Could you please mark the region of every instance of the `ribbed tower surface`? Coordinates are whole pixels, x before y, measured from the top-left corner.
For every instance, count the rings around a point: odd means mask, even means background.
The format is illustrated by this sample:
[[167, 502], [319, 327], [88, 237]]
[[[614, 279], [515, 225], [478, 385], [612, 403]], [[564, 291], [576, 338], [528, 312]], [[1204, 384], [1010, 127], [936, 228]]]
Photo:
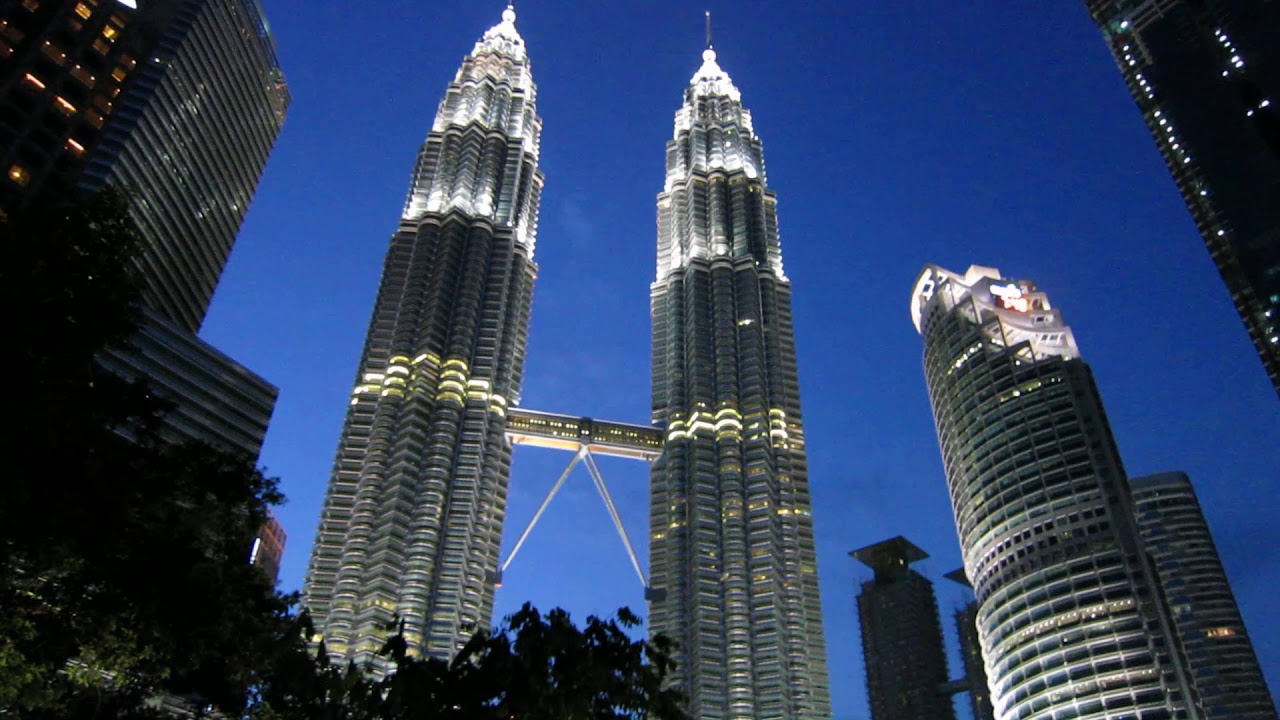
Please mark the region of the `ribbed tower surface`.
[[666, 430], [664, 452], [651, 471], [651, 628], [680, 643], [678, 683], [689, 699], [693, 718], [827, 718], [830, 706], [791, 308], [791, 286], [783, 272], [774, 193], [767, 188], [762, 146], [738, 90], [708, 48], [676, 114], [674, 138], [667, 144], [666, 184], [658, 199], [657, 278], [650, 288], [653, 329], [653, 421]]
[[505, 509], [511, 452], [504, 438], [506, 408], [519, 400], [535, 269], [533, 258], [542, 175], [538, 167], [540, 123], [526, 48], [515, 26], [515, 13], [510, 8], [464, 60], [444, 98], [417, 161], [399, 229], [392, 237], [313, 551], [305, 589], [305, 602], [333, 658], [375, 662], [393, 618], [402, 619], [411, 651], [449, 658], [475, 629], [489, 626]]

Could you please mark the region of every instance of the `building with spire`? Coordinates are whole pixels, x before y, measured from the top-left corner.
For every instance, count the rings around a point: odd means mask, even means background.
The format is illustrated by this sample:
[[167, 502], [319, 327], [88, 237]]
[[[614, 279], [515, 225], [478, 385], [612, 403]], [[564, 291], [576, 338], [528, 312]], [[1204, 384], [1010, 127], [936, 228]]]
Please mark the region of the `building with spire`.
[[1277, 720], [1277, 711], [1191, 481], [1183, 472], [1170, 472], [1131, 479], [1138, 524], [1147, 552], [1154, 562], [1161, 587], [1172, 614], [1174, 629], [1187, 658], [1196, 698], [1206, 720]]
[[946, 653], [935, 592], [931, 581], [910, 567], [913, 563], [926, 559], [928, 554], [902, 536], [850, 552], [851, 556], [874, 570], [874, 578], [862, 584], [857, 602], [871, 720], [956, 720], [949, 688]]
[[767, 186], [762, 146], [737, 87], [718, 64], [716, 52], [709, 46], [676, 114], [673, 139], [667, 143], [665, 185], [658, 197], [657, 277], [651, 286], [652, 344], [652, 419], [664, 431], [663, 452], [651, 469], [650, 625], [680, 645], [676, 683], [689, 699], [691, 715], [700, 719], [825, 718], [831, 715], [791, 304], [791, 285], [783, 270], [775, 195]]
[[1145, 558], [1125, 474], [1094, 379], [1061, 312], [1030, 282], [1005, 279], [997, 269], [974, 266], [962, 275], [931, 265], [923, 269], [912, 290], [909, 310], [924, 341], [924, 368], [963, 556], [965, 575], [972, 583], [977, 601], [977, 625], [996, 718], [1197, 718], [1180, 652], [1152, 565]]
[[467, 55], [449, 86], [418, 157], [398, 229], [392, 237], [323, 508], [304, 589], [305, 602], [332, 657], [376, 664], [389, 625], [399, 619], [411, 652], [451, 657], [475, 629], [489, 626], [506, 503], [511, 448], [505, 437], [507, 408], [519, 400], [534, 278], [534, 252], [542, 178], [538, 163], [541, 125], [528, 55], [510, 6]]
[[1276, 390], [1280, 395], [1280, 4], [1271, 0], [1087, 0], [1088, 11], [1103, 33], [1126, 84], [1137, 105], [1228, 290]]

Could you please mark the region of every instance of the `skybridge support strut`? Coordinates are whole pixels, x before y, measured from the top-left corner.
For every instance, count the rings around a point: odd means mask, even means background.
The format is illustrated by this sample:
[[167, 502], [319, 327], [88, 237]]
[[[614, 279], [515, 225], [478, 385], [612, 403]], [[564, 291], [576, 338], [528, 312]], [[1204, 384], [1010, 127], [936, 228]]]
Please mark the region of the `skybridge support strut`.
[[635, 551], [627, 533], [602, 475], [591, 452], [587, 450], [584, 458], [587, 468], [604, 502], [617, 531], [625, 547], [634, 569], [642, 584], [647, 590], [648, 584]]
[[510, 554], [499, 570], [499, 578], [507, 569], [515, 557], [552, 500], [559, 491], [576, 465], [585, 457], [589, 457], [589, 452], [584, 445], [576, 453], [549, 492], [522, 533]]

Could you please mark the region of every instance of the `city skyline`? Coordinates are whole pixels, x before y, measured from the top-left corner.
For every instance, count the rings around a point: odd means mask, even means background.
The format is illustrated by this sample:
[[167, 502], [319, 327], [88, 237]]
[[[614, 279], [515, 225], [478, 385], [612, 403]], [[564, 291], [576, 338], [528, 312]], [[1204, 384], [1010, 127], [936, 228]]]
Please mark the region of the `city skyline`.
[[[1071, 313], [1099, 376], [1126, 463], [1133, 474], [1183, 466], [1215, 490], [1204, 499], [1211, 525], [1231, 517], [1236, 539], [1222, 550], [1254, 637], [1265, 637], [1256, 608], [1275, 558], [1244, 558], [1241, 528], [1264, 533], [1262, 518], [1242, 497], [1275, 484], [1276, 408], [1245, 361], [1251, 352], [1193, 232], [1151, 147], [1097, 140], [1098, 129], [1132, 140], [1145, 134], [1082, 8], [1045, 8], [1004, 19], [1052, 29], [1045, 55], [1000, 33], [999, 53], [974, 50], [995, 38], [976, 15], [937, 8], [951, 32], [911, 36], [923, 10], [840, 10], [820, 5], [745, 18], [715, 7], [718, 50], [753, 107], [757, 128], [770, 144], [770, 181], [778, 190], [788, 274], [796, 279], [796, 318], [828, 642], [833, 649], [832, 682], [837, 718], [865, 713], [849, 593], [855, 571], [840, 567], [846, 549], [898, 532], [921, 538], [945, 569], [958, 558], [919, 368], [918, 342], [902, 309], [905, 286], [928, 258], [955, 266], [978, 260], [1042, 282]], [[281, 407], [263, 459], [294, 501], [282, 511], [293, 538], [310, 537], [343, 406], [360, 341], [349, 337], [366, 320], [391, 215], [403, 199], [403, 177], [442, 87], [480, 27], [488, 27], [499, 8], [461, 6], [428, 22], [404, 3], [388, 2], [366, 15], [326, 5], [304, 21], [267, 2], [296, 102], [205, 333], [282, 386]], [[662, 175], [653, 162], [669, 129], [671, 92], [697, 68], [702, 12], [672, 3], [646, 8], [523, 8], [520, 26], [538, 63], [548, 184], [539, 251], [542, 277], [534, 304], [524, 406], [639, 422], [646, 418], [648, 318], [642, 309], [652, 253], [653, 203]], [[575, 476], [541, 525], [499, 590], [497, 614], [526, 597], [565, 606], [579, 616], [644, 601], [588, 483]], [[523, 448], [515, 452], [510, 522], [522, 524], [564, 462]], [[301, 81], [330, 26], [351, 20], [345, 31], [370, 45], [369, 60]], [[605, 468], [630, 528], [647, 526], [644, 467]], [[1139, 309], [1172, 305], [1210, 358], [1185, 357], [1179, 333], [1155, 331]], [[286, 553], [284, 583], [296, 588], [305, 540]], [[1009, 69], [1015, 56], [1040, 74], [1037, 88]], [[1174, 263], [1177, 270], [1129, 269], [1115, 259]], [[1060, 67], [1078, 46], [1092, 72]], [[1215, 445], [1240, 447], [1237, 459], [1210, 458]], [[1128, 364], [1135, 355], [1163, 365], [1155, 374]], [[1276, 651], [1258, 648], [1273, 684]], [[338, 105], [325, 100], [338, 83], [348, 90]], [[1210, 417], [1192, 430], [1167, 420]], [[1051, 116], [1058, 133], [1046, 144], [1042, 124]], [[407, 75], [391, 58], [413, 58]], [[1144, 209], [1132, 218], [1120, 211], [1132, 203]], [[965, 130], [952, 139], [942, 129], [953, 124]], [[1110, 105], [1098, 99], [1112, 80]], [[1136, 314], [1123, 328], [1120, 308]], [[928, 126], [910, 120], [935, 113]], [[642, 69], [628, 60], [644, 52]]]

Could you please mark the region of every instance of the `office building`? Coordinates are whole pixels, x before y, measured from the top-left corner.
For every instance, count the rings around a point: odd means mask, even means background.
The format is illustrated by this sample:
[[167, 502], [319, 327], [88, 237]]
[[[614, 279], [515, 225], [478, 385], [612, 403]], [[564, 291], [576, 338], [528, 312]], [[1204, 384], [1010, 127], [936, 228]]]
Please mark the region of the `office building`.
[[262, 569], [265, 575], [270, 578], [273, 583], [277, 581], [287, 539], [286, 532], [273, 514], [260, 530], [252, 545], [249, 555], [249, 563]]
[[996, 269], [973, 266], [964, 275], [928, 265], [915, 283], [909, 309], [924, 342], [924, 367], [966, 571], [978, 602], [977, 625], [997, 718], [1193, 718], [1186, 676], [1150, 563], [1145, 561], [1121, 461], [1093, 378], [1060, 311], [1030, 282], [1005, 279]]
[[684, 94], [667, 150], [665, 187], [658, 197], [657, 276], [651, 287], [653, 423], [665, 430], [663, 454], [651, 467], [650, 626], [679, 644], [675, 685], [688, 696], [692, 715], [699, 718], [829, 718], [830, 703], [791, 306], [791, 284], [783, 270], [775, 195], [767, 186], [762, 146], [738, 90], [709, 47]]
[[[990, 691], [982, 654], [977, 622], [978, 614], [978, 606], [976, 601], [969, 601], [954, 612], [954, 618], [959, 644], [960, 654], [965, 675], [962, 681], [969, 696], [970, 710], [973, 720], [995, 720], [994, 709], [991, 703]], [[963, 567], [947, 574], [945, 577], [972, 590], [972, 586], [964, 575]]]
[[113, 0], [23, 0], [5, 4], [0, 22], [0, 54], [7, 59], [0, 80], [0, 162], [6, 173], [0, 181], [0, 201], [13, 204], [42, 192], [59, 193], [117, 185], [131, 191], [131, 213], [145, 242], [141, 256], [144, 308], [141, 329], [129, 348], [104, 353], [102, 364], [132, 378], [146, 379], [158, 393], [176, 405], [163, 431], [172, 439], [200, 440], [257, 458], [278, 390], [196, 336], [248, 205], [285, 116], [289, 98], [262, 12], [255, 0], [158, 0], [142, 3]]
[[1145, 120], [1278, 393], [1280, 389], [1280, 4], [1271, 0], [1087, 0], [1088, 13], [1100, 27], [1126, 83]]
[[857, 600], [871, 720], [955, 720], [950, 693], [945, 690], [949, 680], [942, 628], [932, 582], [911, 568], [912, 564], [929, 556], [902, 536], [850, 552], [853, 557], [874, 570], [874, 578], [862, 584]]
[[1277, 720], [1277, 712], [1191, 481], [1184, 473], [1172, 472], [1131, 479], [1139, 529], [1147, 550], [1153, 559], [1166, 601], [1171, 609], [1175, 632], [1183, 648], [1203, 717], [1209, 720]]
[[411, 652], [449, 658], [476, 630], [489, 627], [512, 451], [505, 438], [507, 408], [519, 401], [534, 278], [534, 254], [542, 176], [538, 164], [541, 121], [536, 112], [536, 92], [525, 44], [515, 26], [516, 13], [508, 7], [500, 23], [482, 35], [450, 83], [417, 160], [398, 230], [392, 236], [320, 521], [305, 585], [305, 603], [332, 656], [377, 666], [389, 623], [400, 621]]
[[116, 0], [25, 0], [9, 4], [0, 34], [8, 45], [10, 65], [3, 77], [0, 134], [8, 143], [0, 158], [6, 165], [5, 195], [33, 192], [52, 182], [94, 189], [111, 184], [132, 191], [131, 213], [147, 243], [142, 258], [146, 305], [191, 334], [199, 328], [290, 101], [262, 13], [255, 0], [161, 0], [141, 4]]

